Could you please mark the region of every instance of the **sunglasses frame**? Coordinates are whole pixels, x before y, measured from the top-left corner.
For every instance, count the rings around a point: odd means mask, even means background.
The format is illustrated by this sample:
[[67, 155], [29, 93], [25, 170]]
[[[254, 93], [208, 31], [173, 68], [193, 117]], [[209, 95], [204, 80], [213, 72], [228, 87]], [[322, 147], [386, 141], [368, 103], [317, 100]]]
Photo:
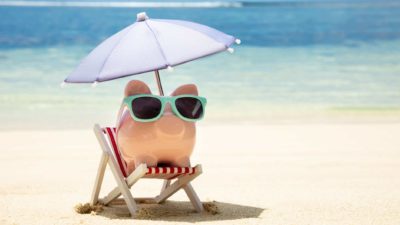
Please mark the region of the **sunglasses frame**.
[[[207, 102], [206, 98], [204, 97], [194, 95], [184, 94], [186, 95], [168, 96], [161, 96], [149, 94], [137, 94], [139, 95], [134, 95], [126, 97], [123, 100], [123, 104], [127, 106], [130, 112], [131, 117], [136, 121], [141, 122], [153, 122], [159, 119], [163, 114], [167, 103], [170, 103], [171, 108], [173, 113], [179, 118], [185, 121], [192, 122], [194, 122], [202, 119], [204, 116], [205, 107]], [[158, 99], [161, 103], [161, 108], [160, 112], [156, 117], [149, 119], [142, 119], [135, 116], [132, 109], [132, 101], [142, 97], [150, 97]], [[194, 98], [200, 101], [202, 105], [203, 109], [203, 113], [202, 114], [199, 118], [195, 119], [193, 119], [187, 118], [181, 115], [176, 107], [176, 103], [175, 105], [176, 100], [182, 98], [186, 98], [184, 97], [189, 97]]]

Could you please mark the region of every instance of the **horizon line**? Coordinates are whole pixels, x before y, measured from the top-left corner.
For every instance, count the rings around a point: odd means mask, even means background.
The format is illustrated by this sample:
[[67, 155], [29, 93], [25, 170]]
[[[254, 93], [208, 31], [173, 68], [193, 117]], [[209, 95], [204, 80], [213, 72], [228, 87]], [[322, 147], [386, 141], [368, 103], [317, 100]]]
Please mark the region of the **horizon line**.
[[214, 2], [210, 1], [196, 2], [180, 2], [176, 1], [166, 2], [129, 2], [115, 1], [111, 2], [89, 1], [67, 1], [63, 2], [55, 1], [0, 1], [0, 6], [6, 6], [29, 7], [79, 7], [92, 8], [96, 7], [103, 8], [218, 8], [225, 7], [234, 8], [242, 7], [242, 4], [239, 2], [226, 2], [220, 1]]
[[342, 0], [330, 0], [326, 1], [306, 0], [301, 1], [297, 0], [277, 1], [279, 0], [261, 1], [193, 1], [187, 2], [173, 1], [163, 2], [159, 1], [141, 2], [117, 1], [112, 1], [110, 2], [104, 1], [38, 1], [16, 0], [18, 1], [0, 1], [0, 6], [19, 7], [71, 7], [94, 8], [231, 8], [254, 7], [327, 7], [338, 8], [357, 7], [355, 8], [364, 7], [378, 7], [382, 6], [387, 7], [400, 7], [400, 2], [398, 2], [391, 0], [381, 2], [377, 2], [372, 0], [367, 0], [351, 2], [347, 2]]

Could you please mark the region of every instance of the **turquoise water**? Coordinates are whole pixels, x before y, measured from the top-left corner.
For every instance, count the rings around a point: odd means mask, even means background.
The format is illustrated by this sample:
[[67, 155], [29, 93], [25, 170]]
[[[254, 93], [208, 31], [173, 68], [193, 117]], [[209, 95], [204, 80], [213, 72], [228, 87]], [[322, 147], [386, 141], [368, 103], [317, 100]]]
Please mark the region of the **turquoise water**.
[[[376, 120], [387, 119], [398, 122], [400, 113], [400, 6], [383, 2], [374, 7], [354, 4], [346, 5], [268, 5], [237, 8], [198, 8], [146, 9], [149, 15], [156, 18], [175, 18], [195, 21], [215, 27], [242, 39], [243, 44], [235, 49], [235, 54], [224, 53], [176, 67], [173, 72], [160, 71], [164, 88], [168, 93], [185, 82], [198, 84], [200, 94], [208, 98], [205, 123], [214, 123], [238, 121], [243, 123], [282, 122], [304, 119], [311, 120], [371, 116]], [[90, 128], [93, 123], [113, 124], [125, 83], [131, 79], [145, 80], [156, 93], [156, 87], [153, 74], [149, 73], [99, 84], [96, 88], [86, 85], [68, 85], [62, 89], [59, 85], [87, 53], [103, 39], [132, 22], [140, 9], [35, 7], [10, 7], [2, 6], [0, 11], [0, 115], [1, 129], [36, 128], [40, 126], [47, 128]]]

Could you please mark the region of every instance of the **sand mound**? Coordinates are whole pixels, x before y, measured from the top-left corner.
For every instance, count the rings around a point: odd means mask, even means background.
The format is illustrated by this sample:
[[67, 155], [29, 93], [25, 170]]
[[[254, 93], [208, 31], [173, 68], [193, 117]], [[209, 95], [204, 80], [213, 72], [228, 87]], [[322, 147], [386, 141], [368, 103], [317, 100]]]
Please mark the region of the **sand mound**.
[[88, 203], [83, 204], [81, 203], [80, 203], [76, 205], [75, 206], [74, 208], [77, 213], [82, 214], [96, 214], [103, 211], [103, 205], [99, 204], [93, 205], [93, 206]]
[[203, 208], [204, 206], [205, 211], [213, 215], [220, 214], [220, 211], [217, 205], [216, 206], [216, 201], [211, 201], [213, 202], [209, 202], [203, 203]]

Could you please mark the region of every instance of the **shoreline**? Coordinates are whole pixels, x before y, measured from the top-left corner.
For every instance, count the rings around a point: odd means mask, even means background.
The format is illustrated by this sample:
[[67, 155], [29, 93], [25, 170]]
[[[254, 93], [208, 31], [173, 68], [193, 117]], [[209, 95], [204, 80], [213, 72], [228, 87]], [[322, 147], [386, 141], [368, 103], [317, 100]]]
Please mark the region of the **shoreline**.
[[[291, 112], [283, 116], [279, 114], [262, 115], [266, 119], [250, 119], [236, 118], [232, 116], [229, 118], [206, 118], [203, 120], [196, 123], [197, 126], [202, 127], [225, 126], [258, 126], [281, 125], [331, 125], [364, 124], [368, 124], [372, 125], [377, 124], [400, 124], [400, 112], [391, 112], [384, 113], [375, 112], [329, 113], [325, 113], [317, 114], [309, 113], [301, 115], [294, 115], [296, 112]], [[11, 118], [7, 120], [11, 123], [3, 122], [6, 120], [0, 116], [0, 121], [3, 120], [0, 132], [15, 131], [56, 130], [83, 130], [92, 129], [95, 123], [97, 123], [103, 126], [112, 126], [114, 122], [113, 116], [109, 115], [107, 120], [100, 116], [98, 120], [87, 120], [80, 118], [67, 118], [70, 120], [60, 120], [55, 117], [48, 117], [45, 122], [42, 122], [43, 118], [39, 118], [37, 122], [30, 119], [22, 120], [25, 118]], [[78, 126], [73, 125], [78, 124]]]

